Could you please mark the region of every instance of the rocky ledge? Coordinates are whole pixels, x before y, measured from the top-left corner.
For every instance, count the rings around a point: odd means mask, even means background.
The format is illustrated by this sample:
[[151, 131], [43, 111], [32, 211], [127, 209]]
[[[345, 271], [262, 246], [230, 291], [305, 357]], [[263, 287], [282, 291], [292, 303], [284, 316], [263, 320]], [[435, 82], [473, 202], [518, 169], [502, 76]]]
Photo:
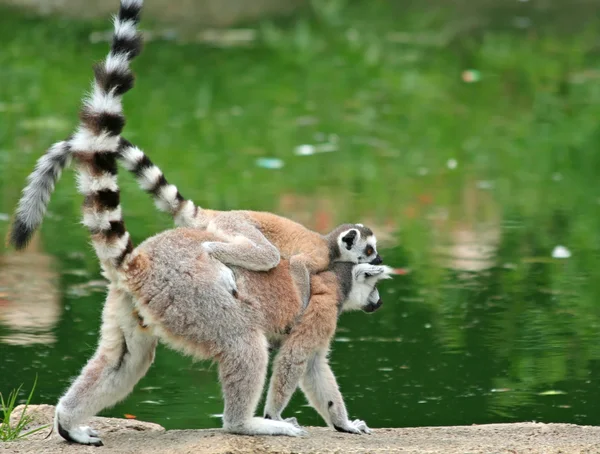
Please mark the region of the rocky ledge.
[[[101, 432], [105, 446], [99, 448], [69, 444], [55, 434], [45, 439], [50, 429], [41, 431], [21, 441], [0, 443], [0, 453], [92, 453], [96, 454], [113, 453], [165, 453], [172, 454], [195, 453], [225, 454], [276, 453], [316, 454], [335, 453], [410, 453], [471, 454], [504, 453], [511, 454], [538, 453], [542, 454], [600, 453], [600, 427], [565, 424], [521, 423], [443, 427], [399, 428], [378, 428], [370, 435], [356, 435], [342, 434], [326, 428], [308, 428], [309, 435], [301, 438], [279, 437], [254, 437], [229, 435], [220, 430], [167, 430], [156, 424], [129, 419], [95, 417], [90, 421], [90, 425]], [[29, 406], [27, 412], [34, 417], [30, 428], [51, 423], [54, 410], [52, 405]], [[14, 417], [18, 418], [23, 409], [22, 405], [15, 410]]]

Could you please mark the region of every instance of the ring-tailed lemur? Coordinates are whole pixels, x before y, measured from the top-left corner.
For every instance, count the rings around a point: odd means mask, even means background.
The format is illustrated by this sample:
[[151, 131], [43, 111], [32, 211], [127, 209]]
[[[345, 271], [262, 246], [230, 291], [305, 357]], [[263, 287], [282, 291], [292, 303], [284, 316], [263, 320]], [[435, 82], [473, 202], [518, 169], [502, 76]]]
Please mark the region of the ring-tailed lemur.
[[[74, 153], [81, 191], [85, 196], [83, 219], [91, 234], [92, 242], [110, 284], [108, 297], [103, 312], [100, 342], [96, 352], [57, 404], [54, 427], [65, 440], [85, 444], [102, 445], [97, 431], [81, 424], [89, 417], [125, 398], [147, 371], [154, 359], [157, 342], [161, 340], [173, 348], [200, 359], [213, 359], [219, 363], [219, 373], [224, 399], [223, 426], [226, 431], [240, 434], [297, 436], [306, 433], [294, 419], [284, 420], [280, 414], [299, 385], [311, 403], [329, 425], [339, 431], [359, 434], [371, 432], [362, 420], [349, 420], [342, 396], [326, 359], [340, 312], [348, 310], [376, 311], [383, 304], [375, 285], [379, 280], [391, 277], [391, 269], [387, 266], [341, 262], [332, 264], [331, 270], [310, 275], [295, 272], [293, 263], [284, 259], [269, 272], [257, 272], [234, 266], [226, 266], [206, 252], [204, 243], [222, 240], [218, 232], [181, 227], [163, 232], [148, 239], [134, 250], [123, 220], [119, 199], [115, 154], [91, 151]], [[271, 336], [280, 343], [268, 392], [264, 419], [254, 416], [265, 381], [268, 361], [268, 340]], [[302, 293], [309, 286], [311, 290], [308, 306], [304, 304]]]
[[182, 197], [176, 187], [168, 183], [163, 174], [141, 150], [119, 136], [125, 123], [121, 100], [122, 95], [133, 86], [134, 77], [129, 66], [129, 61], [141, 51], [141, 37], [136, 28], [143, 0], [122, 0], [119, 14], [115, 21], [115, 32], [111, 51], [103, 64], [96, 66], [96, 77], [91, 97], [85, 101], [81, 114], [81, 125], [72, 137], [51, 147], [47, 154], [40, 158], [19, 202], [9, 241], [19, 249], [23, 248], [41, 223], [51, 194], [63, 168], [68, 165], [73, 153], [80, 151], [118, 152], [119, 158], [129, 170], [135, 174], [141, 187], [153, 195], [158, 208], [171, 214], [175, 219], [176, 225], [204, 228], [210, 231], [219, 231], [223, 241], [205, 243], [204, 248], [225, 264], [241, 266], [252, 270], [265, 271], [275, 267], [282, 256], [307, 267], [307, 272], [312, 273], [327, 269], [332, 262], [339, 261], [380, 263], [381, 259], [377, 253], [375, 236], [371, 230], [359, 224], [343, 224], [324, 236], [288, 219], [268, 212], [204, 210]]

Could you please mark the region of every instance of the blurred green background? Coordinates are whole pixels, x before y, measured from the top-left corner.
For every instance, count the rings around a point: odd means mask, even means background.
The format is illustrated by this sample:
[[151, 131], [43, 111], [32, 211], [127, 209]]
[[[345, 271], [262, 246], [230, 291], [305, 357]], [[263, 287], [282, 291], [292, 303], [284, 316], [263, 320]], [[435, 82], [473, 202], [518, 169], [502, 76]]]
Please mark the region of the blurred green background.
[[[143, 148], [185, 196], [208, 208], [273, 210], [323, 232], [342, 222], [363, 222], [377, 232], [385, 262], [403, 273], [380, 285], [385, 306], [375, 314], [344, 314], [330, 358], [352, 417], [362, 418], [372, 427], [443, 425], [521, 421], [600, 423], [600, 329], [600, 184], [600, 59], [600, 4], [589, 2], [415, 2], [317, 0], [285, 17], [268, 17], [232, 28], [202, 29], [183, 24], [178, 28], [145, 16], [141, 26], [151, 33], [142, 54], [133, 64], [139, 80], [125, 99], [127, 138]], [[79, 223], [81, 197], [76, 193], [72, 170], [66, 172], [57, 188], [40, 235], [27, 252], [19, 254], [0, 245], [0, 391], [4, 394], [23, 383], [23, 397], [39, 374], [34, 402], [54, 404], [95, 349], [105, 288], [85, 230]], [[81, 96], [90, 87], [92, 62], [102, 59], [108, 50], [108, 18], [80, 20], [53, 15], [45, 17], [1, 5], [0, 9], [0, 233], [4, 238], [26, 177], [45, 148], [74, 130]], [[130, 397], [103, 415], [131, 415], [172, 428], [219, 427], [222, 404], [215, 368], [160, 347], [155, 364]], [[172, 225], [126, 172], [121, 173], [123, 213], [135, 243]], [[323, 424], [298, 392], [286, 412], [308, 426]]]

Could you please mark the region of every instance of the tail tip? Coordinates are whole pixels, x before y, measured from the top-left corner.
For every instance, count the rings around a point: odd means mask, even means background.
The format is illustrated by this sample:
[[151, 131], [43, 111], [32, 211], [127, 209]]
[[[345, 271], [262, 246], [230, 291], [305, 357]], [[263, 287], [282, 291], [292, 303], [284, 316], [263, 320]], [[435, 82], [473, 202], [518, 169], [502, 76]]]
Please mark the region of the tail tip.
[[34, 230], [18, 218], [13, 221], [12, 228], [7, 239], [8, 244], [13, 246], [18, 250], [24, 249], [29, 243], [33, 235]]

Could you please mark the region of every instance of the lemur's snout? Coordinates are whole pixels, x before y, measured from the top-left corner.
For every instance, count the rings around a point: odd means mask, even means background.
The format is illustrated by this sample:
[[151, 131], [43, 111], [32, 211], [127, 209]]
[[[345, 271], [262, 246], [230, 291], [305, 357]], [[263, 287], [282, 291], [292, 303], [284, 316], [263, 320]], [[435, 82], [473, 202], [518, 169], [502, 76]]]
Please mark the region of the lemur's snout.
[[381, 299], [381, 298], [376, 302], [378, 303], [370, 303], [366, 306], [363, 309], [364, 312], [371, 313], [377, 310], [381, 307], [383, 303]]
[[382, 257], [378, 254], [377, 255], [370, 263], [370, 264], [375, 265], [379, 265], [383, 263], [383, 261]]

